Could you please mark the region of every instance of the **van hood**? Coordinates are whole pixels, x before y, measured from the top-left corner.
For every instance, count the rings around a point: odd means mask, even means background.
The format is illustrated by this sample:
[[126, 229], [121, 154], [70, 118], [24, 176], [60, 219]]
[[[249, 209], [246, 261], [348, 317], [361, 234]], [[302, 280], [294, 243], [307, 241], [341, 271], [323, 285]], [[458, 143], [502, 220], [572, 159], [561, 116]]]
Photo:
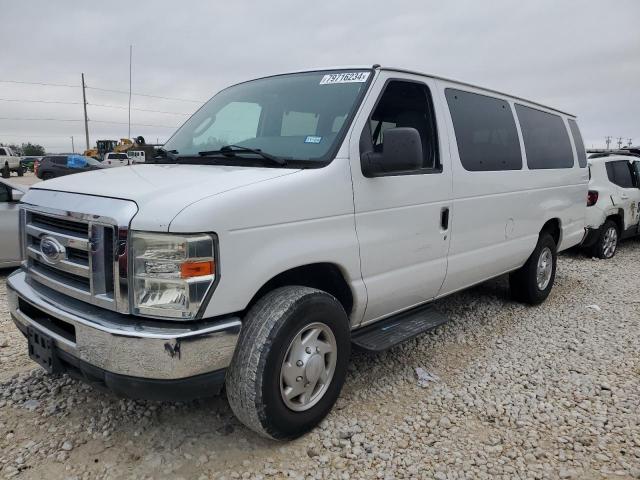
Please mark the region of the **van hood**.
[[131, 228], [166, 229], [174, 217], [187, 206], [197, 201], [243, 187], [299, 172], [299, 169], [250, 167], [215, 165], [154, 164], [152, 165], [136, 165], [102, 169], [61, 177], [35, 184], [31, 190], [47, 190], [130, 200], [138, 204], [138, 211]]

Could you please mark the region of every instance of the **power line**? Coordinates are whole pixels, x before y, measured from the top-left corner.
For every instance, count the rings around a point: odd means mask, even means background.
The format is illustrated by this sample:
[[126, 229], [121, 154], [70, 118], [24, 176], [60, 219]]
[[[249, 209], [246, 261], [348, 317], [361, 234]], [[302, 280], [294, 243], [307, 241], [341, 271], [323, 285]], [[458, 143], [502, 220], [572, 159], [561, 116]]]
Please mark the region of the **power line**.
[[[0, 117], [0, 120], [19, 121], [47, 121], [70, 122], [82, 122], [85, 120], [79, 119], [71, 119], [49, 118], [27, 118], [5, 117]], [[163, 128], [169, 128], [174, 129], [178, 127], [174, 126], [163, 125], [147, 124], [131, 124], [134, 126], [152, 127]], [[111, 124], [128, 125], [128, 122], [101, 121], [99, 120], [89, 120], [90, 122], [97, 123]]]
[[[147, 94], [132, 92], [132, 95], [145, 97], [179, 101], [196, 103], [200, 104], [204, 102], [202, 100], [188, 99], [162, 96]], [[128, 91], [109, 89], [87, 86], [86, 87], [87, 89], [123, 94], [129, 95]]]
[[82, 104], [82, 102], [78, 102], [56, 101], [35, 100], [21, 99], [12, 99], [0, 98], [0, 101], [8, 102], [31, 103], [57, 104], [80, 105]]
[[[137, 108], [131, 107], [131, 110], [153, 113], [167, 114], [176, 115], [191, 115], [191, 113], [176, 112], [162, 111], [146, 109]], [[114, 105], [100, 104], [88, 103], [89, 106], [118, 109], [122, 109], [126, 110], [129, 107]], [[80, 103], [82, 102], [77, 102]]]
[[79, 86], [80, 85], [59, 84], [55, 83], [33, 82], [24, 81], [10, 80], [0, 80], [0, 83], [24, 84], [28, 85], [49, 86], [59, 87], [78, 88]]
[[[57, 83], [34, 82], [11, 80], [0, 80], [0, 83], [6, 83], [19, 84], [43, 86], [65, 87], [72, 88], [78, 88], [82, 85], [59, 84]], [[171, 100], [201, 104], [204, 101], [200, 100], [155, 95], [142, 93], [132, 92], [132, 95], [167, 100]], [[90, 89], [100, 91], [123, 94], [129, 95], [129, 91], [102, 88], [98, 87], [92, 87], [87, 85], [85, 89]]]
[[[52, 101], [40, 100], [16, 99], [12, 99], [0, 98], [0, 101], [6, 102], [29, 103], [57, 104], [74, 105], [82, 105], [83, 102]], [[164, 114], [179, 115], [191, 115], [190, 113], [178, 112], [162, 111], [147, 109], [138, 108], [132, 107], [131, 110], [139, 111], [143, 112]], [[87, 102], [87, 105], [96, 107], [118, 109], [127, 109], [128, 107], [116, 105], [100, 104], [91, 103]]]

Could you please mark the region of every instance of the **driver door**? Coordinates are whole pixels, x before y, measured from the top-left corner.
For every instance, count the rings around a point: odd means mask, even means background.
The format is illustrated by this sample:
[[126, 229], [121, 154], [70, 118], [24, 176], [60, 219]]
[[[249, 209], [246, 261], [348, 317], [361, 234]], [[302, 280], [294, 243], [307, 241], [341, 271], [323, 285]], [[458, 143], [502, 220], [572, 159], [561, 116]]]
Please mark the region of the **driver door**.
[[[354, 135], [361, 138], [351, 140], [350, 154], [354, 194], [355, 222], [360, 247], [361, 269], [368, 299], [362, 323], [368, 323], [429, 301], [436, 297], [445, 279], [450, 238], [450, 226], [452, 188], [446, 135], [438, 130], [435, 80], [406, 74], [399, 78], [391, 72], [381, 72], [366, 101], [354, 127]], [[384, 150], [384, 136], [387, 129], [408, 127], [417, 129], [422, 143], [423, 159], [422, 166], [409, 171], [384, 168], [384, 172], [368, 177], [362, 171], [361, 155], [368, 151], [380, 156]]]

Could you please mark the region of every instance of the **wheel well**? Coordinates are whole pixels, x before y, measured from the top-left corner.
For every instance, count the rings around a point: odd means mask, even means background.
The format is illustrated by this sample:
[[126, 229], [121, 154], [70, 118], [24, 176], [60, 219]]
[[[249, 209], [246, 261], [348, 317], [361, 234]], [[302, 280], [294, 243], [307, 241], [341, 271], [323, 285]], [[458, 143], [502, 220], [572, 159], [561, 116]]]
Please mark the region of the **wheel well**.
[[623, 214], [621, 210], [620, 212], [616, 214], [610, 215], [605, 219], [607, 220], [611, 220], [617, 224], [620, 233], [623, 232], [624, 228], [623, 223]]
[[318, 263], [298, 267], [288, 270], [277, 275], [262, 286], [254, 296], [246, 309], [248, 309], [259, 299], [269, 292], [279, 287], [292, 285], [305, 286], [318, 289], [326, 292], [334, 296], [342, 305], [348, 316], [350, 314], [353, 306], [353, 296], [350, 288], [341, 271], [336, 265], [328, 263]]
[[542, 227], [541, 232], [546, 232], [550, 233], [557, 247], [559, 245], [561, 232], [559, 219], [555, 218], [547, 221]]

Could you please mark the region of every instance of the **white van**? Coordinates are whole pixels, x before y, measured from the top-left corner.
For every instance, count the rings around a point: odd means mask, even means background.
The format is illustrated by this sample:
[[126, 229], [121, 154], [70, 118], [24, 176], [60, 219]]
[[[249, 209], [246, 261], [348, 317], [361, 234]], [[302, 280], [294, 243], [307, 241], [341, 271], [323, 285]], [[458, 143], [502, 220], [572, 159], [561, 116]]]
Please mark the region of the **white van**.
[[130, 161], [130, 164], [134, 164], [145, 163], [146, 161], [146, 155], [144, 151], [130, 150], [131, 151], [127, 151], [127, 155]]
[[581, 243], [584, 233], [588, 175], [584, 148], [573, 116], [542, 105], [494, 91], [425, 74], [377, 66], [297, 72], [244, 82], [221, 91], [192, 116], [163, 147], [164, 162], [84, 173], [36, 184], [24, 197], [24, 269], [8, 278], [10, 310], [17, 326], [28, 337], [32, 357], [49, 371], [65, 371], [104, 385], [121, 394], [155, 399], [200, 397], [217, 393], [225, 383], [230, 405], [240, 420], [260, 434], [276, 438], [293, 438], [312, 428], [331, 410], [345, 379], [351, 346], [379, 352], [437, 326], [447, 320], [429, 306], [436, 299], [508, 272], [514, 297], [531, 305], [544, 301], [554, 284], [557, 252]]

